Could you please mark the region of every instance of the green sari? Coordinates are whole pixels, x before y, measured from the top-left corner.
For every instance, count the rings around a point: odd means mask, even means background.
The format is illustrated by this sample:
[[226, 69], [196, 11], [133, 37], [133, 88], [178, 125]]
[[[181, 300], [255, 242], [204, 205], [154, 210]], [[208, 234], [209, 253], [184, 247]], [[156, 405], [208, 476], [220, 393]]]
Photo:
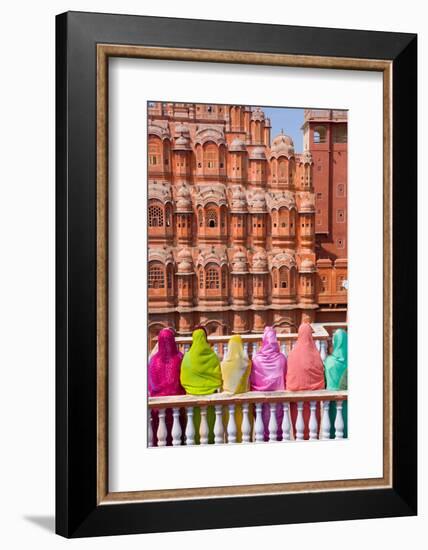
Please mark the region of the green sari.
[[[187, 394], [196, 395], [208, 395], [216, 392], [221, 388], [222, 382], [220, 363], [218, 358], [207, 341], [206, 334], [203, 329], [196, 329], [192, 335], [192, 344], [189, 350], [185, 354], [181, 366], [180, 381]], [[214, 407], [210, 406], [207, 412], [207, 418], [209, 429], [209, 443], [214, 443], [214, 436], [213, 432], [215, 419]], [[199, 431], [200, 423], [200, 408], [195, 406], [194, 411], [195, 441], [198, 445], [200, 441]]]
[[[347, 355], [348, 349], [347, 334], [343, 329], [338, 329], [335, 333], [333, 339], [333, 353], [326, 358], [324, 364], [326, 383], [326, 389], [333, 390], [347, 390]], [[334, 423], [336, 416], [336, 403], [331, 401], [329, 409], [330, 420], [331, 424], [330, 437], [334, 439], [335, 435]], [[342, 411], [344, 423], [344, 438], [347, 438], [347, 401], [344, 401]]]

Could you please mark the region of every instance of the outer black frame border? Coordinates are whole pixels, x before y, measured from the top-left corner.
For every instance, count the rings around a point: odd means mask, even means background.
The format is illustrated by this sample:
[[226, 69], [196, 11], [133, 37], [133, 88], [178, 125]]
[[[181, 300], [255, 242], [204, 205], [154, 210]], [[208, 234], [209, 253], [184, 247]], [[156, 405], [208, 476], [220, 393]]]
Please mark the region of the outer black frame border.
[[[119, 15], [70, 12], [56, 16], [56, 377], [56, 533], [66, 537], [76, 537], [327, 521], [417, 515], [417, 337], [414, 328], [417, 323], [417, 35], [410, 34]], [[241, 51], [386, 60], [393, 61], [393, 289], [393, 488], [306, 493], [262, 496], [197, 499], [193, 500], [97, 505], [96, 336], [96, 43]]]

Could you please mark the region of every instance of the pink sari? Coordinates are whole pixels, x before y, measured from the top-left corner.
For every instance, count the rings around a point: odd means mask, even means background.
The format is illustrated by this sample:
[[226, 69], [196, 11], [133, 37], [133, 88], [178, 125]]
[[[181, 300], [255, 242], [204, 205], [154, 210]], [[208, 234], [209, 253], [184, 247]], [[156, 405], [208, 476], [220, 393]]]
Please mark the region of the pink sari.
[[[312, 329], [309, 323], [303, 323], [299, 328], [297, 341], [296, 345], [290, 353], [288, 357], [288, 367], [286, 387], [287, 391], [313, 391], [325, 388], [324, 371], [323, 363], [312, 336]], [[304, 402], [303, 415], [305, 425], [304, 432], [304, 439], [309, 439], [309, 427], [310, 407], [309, 402]], [[293, 430], [295, 434], [295, 424], [297, 416], [297, 407], [295, 402], [290, 405]], [[318, 402], [316, 411], [318, 426], [320, 426], [320, 407]]]
[[[150, 397], [155, 397], [177, 395], [183, 395], [185, 392], [180, 382], [180, 369], [183, 355], [178, 349], [175, 341], [174, 330], [167, 328], [160, 331], [158, 337], [158, 351], [152, 357], [149, 362], [148, 373], [148, 391]], [[171, 431], [173, 419], [171, 409], [166, 409], [166, 422], [168, 434], [167, 439], [167, 445], [172, 445]], [[157, 445], [158, 411], [152, 410], [153, 442], [155, 446]]]
[[[275, 330], [273, 327], [265, 327], [261, 348], [252, 359], [253, 363], [250, 379], [251, 391], [277, 391], [284, 390], [287, 373], [287, 359], [280, 351]], [[270, 414], [269, 405], [263, 404], [262, 415], [264, 427], [264, 435], [266, 441], [269, 437], [269, 432], [268, 427]], [[281, 404], [278, 404], [276, 413], [278, 426], [278, 438], [280, 438], [282, 433], [281, 427], [283, 416], [283, 410]]]

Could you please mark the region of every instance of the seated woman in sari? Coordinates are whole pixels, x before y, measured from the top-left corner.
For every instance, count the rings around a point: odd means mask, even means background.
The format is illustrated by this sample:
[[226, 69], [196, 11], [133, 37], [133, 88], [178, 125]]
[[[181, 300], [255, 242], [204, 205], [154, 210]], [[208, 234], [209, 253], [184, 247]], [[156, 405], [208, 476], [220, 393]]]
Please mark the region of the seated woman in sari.
[[[175, 340], [175, 334], [173, 329], [169, 328], [165, 328], [159, 332], [157, 346], [157, 351], [151, 355], [149, 359], [148, 374], [148, 391], [150, 397], [155, 397], [176, 395], [180, 395], [185, 393], [183, 388], [180, 383], [180, 368], [183, 356], [177, 347]], [[166, 422], [168, 434], [167, 439], [167, 445], [171, 445], [171, 431], [173, 420], [171, 409], [166, 409]], [[152, 411], [152, 422], [154, 443], [155, 447], [157, 443], [158, 412], [155, 410]]]
[[[250, 377], [251, 391], [275, 391], [284, 390], [287, 376], [287, 359], [280, 351], [275, 329], [272, 327], [265, 327], [261, 349], [254, 355], [253, 360], [252, 371]], [[270, 409], [268, 404], [263, 404], [262, 415], [264, 427], [264, 434], [265, 440], [269, 440], [269, 431], [268, 427], [270, 414]], [[282, 431], [281, 427], [283, 416], [283, 409], [281, 404], [278, 404], [277, 409], [278, 437], [281, 437]]]
[[[201, 327], [194, 330], [192, 337], [192, 344], [189, 350], [185, 354], [182, 362], [180, 380], [187, 394], [196, 395], [208, 395], [216, 392], [220, 389], [222, 384], [220, 364], [217, 355], [212, 349], [207, 340], [207, 335], [205, 329]], [[215, 419], [214, 408], [209, 406], [207, 416], [209, 431], [209, 443], [214, 443], [214, 438], [213, 430]], [[200, 407], [194, 407], [195, 440], [196, 444], [200, 442], [199, 432], [200, 420]]]
[[[244, 393], [249, 391], [249, 377], [251, 369], [251, 362], [244, 350], [242, 339], [240, 335], [234, 335], [229, 339], [227, 352], [221, 364], [221, 370], [223, 382], [223, 391], [232, 394]], [[242, 423], [242, 406], [238, 404], [235, 408], [235, 419], [237, 427], [237, 442], [242, 442], [242, 433], [241, 429]], [[227, 426], [229, 411], [224, 411], [224, 424]]]
[[[338, 390], [347, 389], [347, 333], [342, 329], [338, 329], [333, 336], [333, 352], [325, 359], [324, 364], [326, 384], [326, 388], [332, 390]], [[329, 406], [329, 412], [331, 428], [330, 433], [331, 438], [335, 438], [335, 431], [334, 424], [336, 416], [336, 404], [333, 400]], [[342, 411], [344, 422], [344, 437], [347, 438], [347, 401], [344, 401]]]
[[[312, 337], [312, 329], [310, 323], [304, 323], [299, 326], [297, 343], [288, 356], [288, 368], [286, 384], [287, 391], [312, 391], [322, 389], [325, 387], [323, 364], [318, 350]], [[310, 407], [309, 402], [305, 402], [303, 409], [303, 417], [305, 426], [304, 431], [304, 439], [309, 439], [309, 429]], [[291, 413], [292, 423], [294, 434], [297, 415], [297, 404], [292, 402], [290, 407]], [[320, 425], [320, 407], [317, 403], [316, 416], [317, 414], [318, 428]]]

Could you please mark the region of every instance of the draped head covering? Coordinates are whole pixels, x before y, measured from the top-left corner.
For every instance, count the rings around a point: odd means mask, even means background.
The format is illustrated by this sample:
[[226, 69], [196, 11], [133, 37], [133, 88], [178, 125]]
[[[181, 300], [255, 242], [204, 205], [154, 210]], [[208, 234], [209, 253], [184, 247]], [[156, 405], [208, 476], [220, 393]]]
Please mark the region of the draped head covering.
[[333, 353], [327, 357], [324, 363], [327, 389], [336, 390], [340, 390], [341, 380], [347, 369], [347, 333], [342, 329], [338, 329], [333, 336]]
[[275, 330], [273, 327], [265, 327], [263, 337], [261, 349], [257, 352], [253, 358], [252, 372], [250, 377], [252, 390], [261, 391], [285, 390], [285, 380], [287, 373], [287, 359], [280, 351]]
[[309, 323], [304, 323], [299, 326], [297, 343], [288, 356], [288, 365], [287, 380], [286, 384], [287, 390], [294, 391], [313, 390], [324, 389], [325, 385], [324, 378], [324, 369], [320, 354], [315, 345], [312, 335], [312, 329]]
[[175, 340], [174, 331], [169, 328], [160, 330], [158, 337], [158, 348], [157, 352], [153, 354], [149, 360], [149, 374], [148, 379], [149, 391], [149, 395], [153, 397], [184, 394], [184, 391], [180, 383], [180, 367], [183, 356], [177, 347]]
[[181, 368], [181, 383], [188, 394], [199, 395], [207, 395], [213, 393], [222, 386], [221, 371], [218, 357], [208, 343], [205, 329], [199, 328], [192, 333], [192, 344], [189, 350], [185, 353]]
[[251, 366], [251, 362], [244, 350], [242, 339], [240, 335], [234, 335], [229, 340], [227, 353], [222, 362], [221, 363], [221, 370], [223, 381], [223, 390], [232, 394], [241, 393], [248, 391], [248, 378]]

